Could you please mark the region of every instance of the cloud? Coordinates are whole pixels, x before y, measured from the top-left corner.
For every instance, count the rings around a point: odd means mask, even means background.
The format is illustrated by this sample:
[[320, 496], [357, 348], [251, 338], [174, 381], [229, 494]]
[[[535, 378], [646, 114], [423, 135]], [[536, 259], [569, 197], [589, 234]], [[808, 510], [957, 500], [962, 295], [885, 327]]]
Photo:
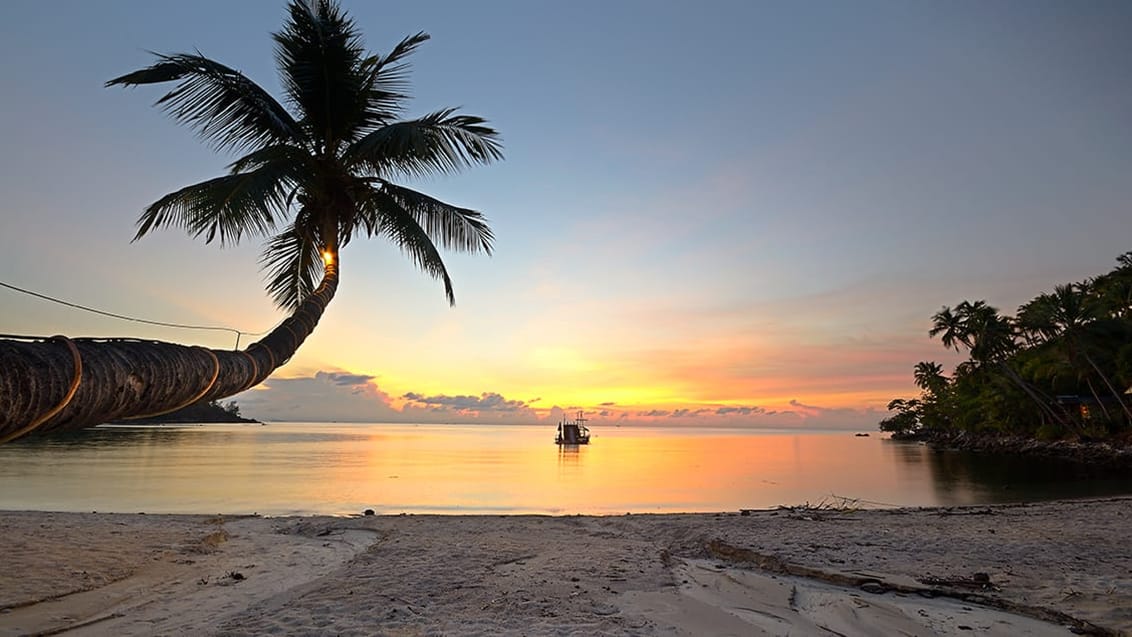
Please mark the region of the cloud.
[[323, 422], [327, 421], [370, 422], [502, 423], [531, 424], [545, 421], [546, 415], [536, 411], [529, 401], [510, 399], [498, 392], [484, 392], [479, 395], [428, 395], [418, 392], [408, 392], [395, 399], [379, 387], [374, 376], [339, 370], [331, 371], [320, 370], [312, 375], [289, 378], [271, 377], [260, 386], [235, 397], [244, 414], [263, 420]]
[[673, 406], [666, 409], [641, 406], [634, 408], [594, 410], [598, 419], [593, 423], [599, 427], [601, 420], [623, 424], [665, 427], [673, 426], [796, 429], [863, 430], [875, 429], [877, 424], [886, 414], [882, 411], [870, 408], [825, 408], [793, 400], [784, 408], [770, 409], [754, 405], [737, 405]]
[[493, 392], [486, 392], [478, 396], [462, 395], [452, 396], [442, 395], [426, 396], [412, 391], [403, 395], [403, 399], [419, 405], [443, 409], [452, 409], [463, 412], [471, 411], [480, 412], [516, 412], [532, 408], [528, 402], [520, 400], [509, 400], [500, 394]]
[[792, 399], [788, 402], [790, 406], [795, 408], [802, 414], [806, 416], [818, 416], [823, 414], [832, 413], [843, 410], [824, 408], [819, 406], [804, 404], [796, 399]]
[[858, 426], [874, 426], [887, 415], [885, 411], [880, 411], [876, 409], [830, 408], [806, 404], [793, 398], [789, 403], [798, 415], [807, 420], [807, 425], [812, 423], [826, 427], [828, 423], [836, 423], [843, 425], [854, 424]]
[[378, 385], [375, 376], [353, 373], [347, 370], [321, 370], [311, 375], [289, 378], [272, 377], [258, 387], [235, 397], [244, 414], [266, 421], [345, 422], [391, 422], [493, 424], [551, 424], [582, 409], [596, 419], [593, 424], [600, 427], [601, 421], [656, 426], [697, 426], [865, 429], [872, 429], [886, 413], [872, 409], [827, 408], [794, 399], [770, 409], [755, 405], [677, 404], [659, 408], [643, 405], [617, 407], [613, 402], [536, 408], [533, 400], [512, 399], [498, 391], [485, 391], [478, 394], [429, 394], [411, 391], [391, 396]]
[[402, 414], [392, 403], [390, 396], [381, 390], [370, 376], [337, 371], [318, 371], [315, 375], [291, 378], [270, 377], [261, 385], [235, 397], [243, 412], [249, 416], [262, 420], [322, 422], [332, 421], [377, 422], [395, 422], [403, 420]]
[[767, 412], [763, 408], [755, 406], [728, 406], [718, 408], [714, 411], [718, 415], [742, 415], [763, 414]]
[[351, 374], [331, 372], [319, 372], [316, 376], [321, 375], [337, 385], [350, 386], [359, 385], [363, 385], [373, 380], [375, 376], [369, 375]]

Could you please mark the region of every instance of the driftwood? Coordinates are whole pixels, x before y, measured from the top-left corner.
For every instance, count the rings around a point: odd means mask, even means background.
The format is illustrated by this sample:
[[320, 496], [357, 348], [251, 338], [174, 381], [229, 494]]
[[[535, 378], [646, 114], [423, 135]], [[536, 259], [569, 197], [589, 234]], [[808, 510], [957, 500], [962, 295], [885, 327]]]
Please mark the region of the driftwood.
[[336, 292], [339, 278], [336, 258], [326, 265], [324, 277], [318, 288], [285, 320], [262, 339], [239, 351], [216, 350], [157, 341], [122, 339], [10, 337], [0, 338], [0, 444], [28, 435], [83, 429], [112, 421], [147, 418], [175, 411], [198, 401], [216, 400], [240, 393], [262, 382], [278, 367], [287, 362], [313, 330]]
[[952, 577], [948, 578], [931, 576], [927, 576], [917, 579], [920, 583], [935, 587], [946, 587], [960, 589], [964, 589], [988, 591], [998, 591], [1002, 589], [992, 583], [988, 574], [981, 572], [977, 572], [968, 577]]

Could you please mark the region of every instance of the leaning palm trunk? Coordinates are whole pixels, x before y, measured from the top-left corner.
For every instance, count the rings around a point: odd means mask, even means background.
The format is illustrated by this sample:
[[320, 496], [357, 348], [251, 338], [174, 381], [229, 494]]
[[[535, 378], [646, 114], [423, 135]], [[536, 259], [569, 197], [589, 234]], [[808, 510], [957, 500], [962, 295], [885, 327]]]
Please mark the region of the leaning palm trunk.
[[0, 444], [29, 434], [76, 430], [112, 421], [152, 417], [175, 411], [198, 401], [219, 399], [240, 393], [262, 382], [278, 367], [287, 362], [313, 330], [339, 286], [337, 259], [326, 265], [324, 278], [318, 288], [282, 323], [261, 340], [240, 351], [227, 351], [155, 341], [55, 337], [28, 341], [0, 339]]
[[1040, 409], [1057, 423], [1063, 426], [1069, 426], [1073, 423], [1069, 415], [1064, 409], [1059, 407], [1060, 414], [1054, 410], [1048, 397], [1043, 395], [1039, 396], [1038, 391], [1033, 386], [1028, 383], [1014, 370], [1004, 361], [999, 361], [998, 365], [1005, 375], [1027, 394]]
[[1099, 367], [1087, 353], [1082, 351], [1083, 356], [1097, 374], [1105, 384], [1112, 396], [1117, 400], [1128, 419], [1130, 424], [1132, 424], [1132, 412], [1121, 394], [1112, 384], [1109, 379]]
[[[438, 248], [490, 254], [494, 235], [479, 212], [448, 204], [390, 181], [398, 176], [439, 176], [503, 158], [497, 133], [481, 118], [446, 108], [416, 119], [401, 120], [408, 55], [429, 38], [423, 32], [403, 39], [387, 56], [366, 55], [353, 21], [331, 0], [290, 0], [283, 29], [273, 35], [282, 84], [294, 113], [239, 71], [198, 54], [157, 55], [155, 64], [106, 82], [109, 87], [176, 83], [157, 103], [180, 122], [190, 125], [219, 150], [245, 153], [228, 167], [230, 173], [171, 192], [147, 207], [139, 219], [136, 240], [161, 227], [179, 227], [208, 242], [238, 243], [242, 237], [269, 237], [262, 259], [273, 300], [294, 313], [263, 339], [239, 352], [124, 339], [0, 339], [0, 443], [32, 433], [73, 430], [115, 420], [156, 416], [201, 401], [228, 397], [258, 384], [289, 359], [314, 328], [338, 286], [337, 249], [358, 236], [389, 238], [427, 274], [442, 282], [449, 302], [454, 303], [452, 283]], [[315, 288], [322, 253], [327, 263], [321, 285]]]

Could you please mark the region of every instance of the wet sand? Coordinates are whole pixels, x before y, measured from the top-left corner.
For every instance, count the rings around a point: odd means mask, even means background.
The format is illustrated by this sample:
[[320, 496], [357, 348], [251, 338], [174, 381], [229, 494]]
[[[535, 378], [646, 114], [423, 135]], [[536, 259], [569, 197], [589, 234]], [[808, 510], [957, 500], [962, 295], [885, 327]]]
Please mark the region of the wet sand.
[[1132, 498], [1022, 505], [884, 510], [797, 508], [715, 514], [591, 516], [386, 516], [277, 518], [85, 513], [0, 512], [0, 530], [6, 542], [0, 578], [0, 635], [189, 635], [785, 635], [1013, 635], [1132, 634]]

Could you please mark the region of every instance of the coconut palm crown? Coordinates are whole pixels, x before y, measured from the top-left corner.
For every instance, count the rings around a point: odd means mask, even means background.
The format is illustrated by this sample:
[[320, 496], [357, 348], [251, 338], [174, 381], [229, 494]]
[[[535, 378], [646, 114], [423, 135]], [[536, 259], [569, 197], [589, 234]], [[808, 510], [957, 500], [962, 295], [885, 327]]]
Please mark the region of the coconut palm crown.
[[171, 192], [148, 207], [138, 220], [137, 239], [158, 228], [175, 225], [209, 242], [236, 243], [246, 235], [269, 238], [260, 260], [268, 275], [267, 289], [279, 307], [293, 310], [313, 291], [326, 263], [337, 262], [338, 251], [358, 235], [386, 238], [401, 248], [423, 271], [442, 282], [449, 303], [455, 302], [452, 284], [438, 249], [491, 253], [493, 235], [480, 212], [455, 206], [394, 183], [393, 179], [448, 174], [503, 158], [498, 134], [483, 119], [445, 108], [414, 119], [401, 119], [407, 99], [408, 56], [430, 37], [422, 32], [403, 39], [386, 56], [367, 55], [353, 20], [331, 0], [291, 1], [285, 26], [272, 36], [287, 108], [240, 72], [198, 54], [159, 54], [154, 65], [108, 81], [106, 86], [178, 83], [156, 103], [180, 122], [189, 125], [219, 150], [245, 153], [229, 165], [229, 174]]
[[441, 201], [394, 183], [395, 178], [448, 174], [503, 158], [497, 133], [482, 119], [446, 108], [415, 119], [400, 120], [406, 99], [407, 57], [429, 37], [422, 32], [404, 39], [385, 56], [367, 56], [353, 22], [331, 0], [291, 1], [285, 26], [273, 36], [288, 109], [240, 72], [197, 54], [158, 55], [154, 65], [109, 81], [108, 86], [177, 83], [157, 102], [178, 121], [189, 125], [219, 150], [243, 153], [223, 176], [182, 188], [150, 205], [141, 215], [135, 240], [158, 228], [176, 226], [209, 242], [236, 243], [246, 235], [267, 238], [261, 261], [268, 273], [267, 291], [290, 315], [268, 334], [239, 352], [128, 338], [0, 337], [0, 444], [29, 435], [74, 430], [112, 421], [156, 417], [199, 402], [229, 397], [257, 385], [288, 361], [315, 328], [338, 287], [340, 250], [356, 236], [385, 237], [403, 250], [421, 269], [443, 283], [448, 302], [454, 303], [452, 284], [438, 249], [490, 253], [494, 236], [480, 213]]

